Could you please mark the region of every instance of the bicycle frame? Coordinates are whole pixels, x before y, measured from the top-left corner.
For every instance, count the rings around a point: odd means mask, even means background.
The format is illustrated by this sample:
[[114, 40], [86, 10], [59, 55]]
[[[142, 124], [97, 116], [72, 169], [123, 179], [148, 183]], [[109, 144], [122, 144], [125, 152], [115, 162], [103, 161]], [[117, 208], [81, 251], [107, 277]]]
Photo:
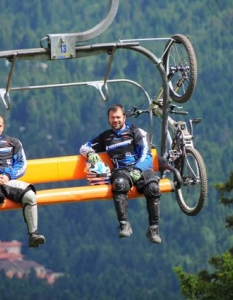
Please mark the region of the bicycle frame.
[[[149, 103], [149, 107], [143, 110], [139, 110], [135, 107], [128, 115], [133, 115], [137, 117], [142, 113], [149, 113], [152, 117], [150, 134], [151, 143], [153, 146], [153, 116], [157, 116], [163, 119], [161, 142], [161, 154], [162, 158], [167, 159], [173, 161], [179, 157], [183, 157], [185, 160], [185, 148], [190, 147], [194, 148], [193, 135], [193, 123], [199, 123], [200, 119], [189, 120], [189, 126], [183, 121], [177, 121], [172, 118], [169, 114], [169, 112], [172, 113], [186, 115], [188, 114], [188, 112], [179, 110], [175, 111], [174, 108], [182, 109], [183, 108], [172, 104], [172, 100], [170, 96], [164, 106], [163, 95], [163, 86], [161, 86], [158, 93], [153, 99], [149, 98], [148, 93], [142, 88], [144, 92], [147, 97]], [[178, 83], [175, 90], [177, 92], [181, 86]], [[171, 81], [172, 76], [168, 76]], [[173, 150], [178, 147], [178, 151]], [[169, 110], [169, 104], [170, 105], [170, 112]]]

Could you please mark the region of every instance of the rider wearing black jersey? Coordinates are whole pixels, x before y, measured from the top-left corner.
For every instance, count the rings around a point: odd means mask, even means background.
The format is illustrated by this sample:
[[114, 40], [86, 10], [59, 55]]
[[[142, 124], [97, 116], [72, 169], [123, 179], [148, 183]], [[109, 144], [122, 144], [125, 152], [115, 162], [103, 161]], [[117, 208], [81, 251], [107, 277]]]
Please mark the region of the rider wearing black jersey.
[[26, 168], [26, 159], [24, 151], [21, 143], [18, 139], [3, 134], [4, 126], [4, 120], [2, 116], [0, 116], [0, 205], [4, 203], [6, 197], [7, 198], [15, 202], [23, 204], [23, 214], [25, 222], [26, 222], [29, 236], [29, 247], [37, 247], [44, 243], [45, 239], [43, 235], [38, 234], [37, 230], [38, 220], [37, 211], [36, 194], [35, 187], [32, 185], [23, 181], [16, 180], [25, 174]]
[[106, 151], [110, 157], [114, 167], [111, 176], [111, 180], [113, 195], [115, 209], [119, 223], [119, 237], [129, 237], [132, 233], [132, 229], [128, 220], [127, 212], [128, 202], [128, 193], [132, 186], [135, 185], [139, 193], [143, 193], [146, 198], [147, 208], [149, 219], [149, 227], [147, 231], [147, 237], [154, 243], [161, 243], [161, 239], [159, 235], [159, 204], [160, 200], [159, 179], [153, 168], [151, 149], [149, 138], [147, 133], [142, 129], [130, 124], [126, 123], [126, 116], [123, 106], [118, 104], [109, 108], [108, 113], [109, 124], [113, 128], [103, 132], [80, 147], [80, 154], [93, 163], [101, 160], [97, 153]]

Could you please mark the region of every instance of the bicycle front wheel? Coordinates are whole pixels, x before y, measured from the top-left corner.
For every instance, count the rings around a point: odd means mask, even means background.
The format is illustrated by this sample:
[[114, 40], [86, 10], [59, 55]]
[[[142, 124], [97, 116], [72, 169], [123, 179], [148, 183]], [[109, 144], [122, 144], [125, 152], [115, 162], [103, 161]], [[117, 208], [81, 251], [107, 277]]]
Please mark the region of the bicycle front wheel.
[[165, 50], [165, 54], [163, 60], [163, 64], [167, 74], [170, 92], [170, 96], [175, 102], [180, 103], [184, 103], [188, 101], [192, 95], [195, 89], [197, 80], [197, 62], [195, 52], [191, 43], [187, 37], [178, 33], [177, 35], [172, 36], [173, 42], [169, 41], [166, 45]]
[[176, 198], [180, 208], [186, 215], [193, 216], [197, 215], [202, 209], [205, 204], [207, 197], [208, 189], [207, 174], [204, 162], [202, 157], [199, 152], [195, 149], [191, 147], [186, 147], [186, 156], [182, 164], [180, 172], [183, 180], [183, 184], [181, 185], [179, 189], [175, 190]]

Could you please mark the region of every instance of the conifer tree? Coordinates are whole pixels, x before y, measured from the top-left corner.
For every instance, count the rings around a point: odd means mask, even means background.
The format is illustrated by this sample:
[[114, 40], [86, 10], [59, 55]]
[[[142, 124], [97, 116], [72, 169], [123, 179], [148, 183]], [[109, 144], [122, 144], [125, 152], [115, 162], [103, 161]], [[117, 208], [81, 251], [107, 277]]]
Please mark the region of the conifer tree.
[[[233, 247], [224, 253], [218, 256], [214, 256], [210, 258], [208, 262], [211, 266], [212, 271], [202, 270], [197, 275], [193, 274], [186, 274], [180, 266], [173, 268], [180, 281], [182, 294], [184, 295], [185, 299], [192, 300], [202, 299], [203, 300], [229, 300], [233, 299]], [[217, 183], [215, 186], [216, 190], [219, 191], [220, 202], [225, 206], [232, 206], [233, 202], [232, 194], [233, 186], [233, 173], [232, 171], [226, 183]], [[233, 214], [228, 216], [227, 216], [225, 220], [226, 224], [226, 228], [233, 230]]]

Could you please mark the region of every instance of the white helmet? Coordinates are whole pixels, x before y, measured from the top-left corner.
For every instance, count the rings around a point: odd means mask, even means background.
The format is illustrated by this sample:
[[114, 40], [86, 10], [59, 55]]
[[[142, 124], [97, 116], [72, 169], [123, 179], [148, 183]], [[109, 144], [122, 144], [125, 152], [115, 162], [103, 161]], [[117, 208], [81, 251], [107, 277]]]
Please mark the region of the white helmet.
[[96, 185], [105, 184], [109, 184], [110, 180], [111, 173], [110, 169], [108, 165], [102, 161], [99, 161], [95, 163], [90, 163], [88, 160], [86, 164], [87, 174], [87, 178], [89, 185]]

